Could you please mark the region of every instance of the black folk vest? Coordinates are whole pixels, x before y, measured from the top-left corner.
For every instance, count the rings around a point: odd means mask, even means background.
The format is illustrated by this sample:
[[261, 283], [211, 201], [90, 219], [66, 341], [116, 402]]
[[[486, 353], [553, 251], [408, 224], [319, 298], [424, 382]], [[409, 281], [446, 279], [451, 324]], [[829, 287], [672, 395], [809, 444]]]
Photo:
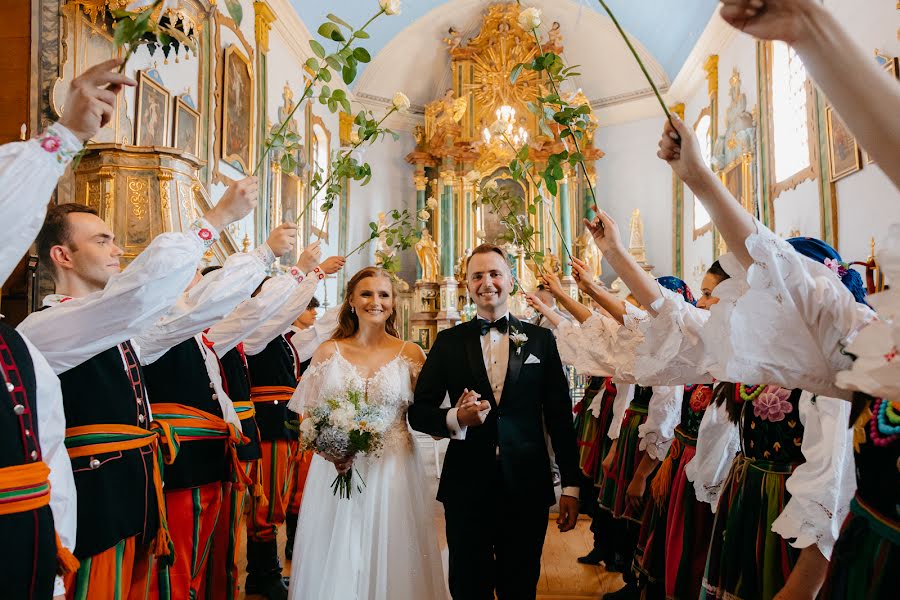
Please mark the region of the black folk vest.
[[[233, 348], [220, 358], [227, 390], [230, 397], [234, 403], [247, 402], [251, 400], [249, 373], [243, 356], [237, 348]], [[240, 413], [243, 434], [250, 440], [247, 444], [239, 446], [237, 450], [238, 458], [242, 461], [250, 461], [260, 459], [262, 455], [259, 443], [259, 430], [255, 416], [244, 419]]]
[[[246, 356], [250, 374], [250, 380], [253, 387], [262, 386], [279, 386], [295, 388], [297, 383], [295, 356], [290, 344], [282, 334], [272, 340], [259, 354]], [[272, 441], [272, 440], [297, 439], [297, 434], [284, 426], [286, 422], [297, 418], [296, 414], [288, 410], [286, 401], [280, 401], [276, 404], [272, 402], [255, 402], [256, 416], [261, 440]]]
[[[196, 339], [192, 337], [171, 348], [161, 357], [153, 363], [144, 367], [151, 406], [160, 403], [175, 403], [196, 408], [221, 418], [223, 414], [215, 390], [207, 372], [205, 360]], [[177, 456], [173, 464], [165, 466], [163, 479], [166, 490], [185, 489], [228, 480], [229, 470], [226, 440], [194, 440], [182, 442]]]
[[[158, 509], [153, 482], [153, 462], [156, 458], [152, 447], [118, 451], [72, 459], [72, 466], [78, 497], [77, 541], [74, 555], [80, 560], [96, 555], [129, 537], [138, 535], [140, 543], [148, 543], [155, 537], [158, 527]], [[116, 424], [149, 428], [150, 418], [143, 373], [131, 344], [127, 341], [119, 346], [113, 346], [75, 367], [59, 375], [62, 387], [67, 428], [87, 425]]]
[[[0, 469], [42, 461], [38, 430], [38, 407], [36, 401], [36, 379], [30, 352], [22, 337], [13, 329], [0, 322], [0, 367], [6, 377], [0, 377]], [[0, 537], [8, 546], [8, 551], [0, 550], [6, 577], [0, 578], [6, 582], [3, 594], [34, 594], [34, 598], [41, 594], [51, 595], [56, 564], [55, 530], [52, 513], [49, 505], [37, 509], [0, 516]]]

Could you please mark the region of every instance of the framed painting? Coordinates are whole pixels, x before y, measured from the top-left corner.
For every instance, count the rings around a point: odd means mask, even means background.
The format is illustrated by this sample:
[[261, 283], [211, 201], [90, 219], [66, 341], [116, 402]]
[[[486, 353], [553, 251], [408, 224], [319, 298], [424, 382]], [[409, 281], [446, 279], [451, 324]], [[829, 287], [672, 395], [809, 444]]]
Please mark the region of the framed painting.
[[834, 111], [833, 107], [829, 105], [826, 109], [826, 118], [829, 160], [830, 180], [834, 182], [861, 169], [861, 159], [860, 152], [856, 138], [852, 135], [840, 118]]
[[177, 148], [196, 156], [199, 156], [199, 137], [200, 113], [191, 106], [188, 101], [179, 96], [175, 98], [173, 124], [173, 147]]
[[138, 71], [136, 95], [135, 146], [166, 146], [168, 141], [170, 93], [156, 80], [143, 71]]
[[247, 174], [252, 167], [253, 146], [253, 87], [251, 66], [248, 59], [233, 45], [225, 49], [224, 60], [222, 123], [222, 159]]

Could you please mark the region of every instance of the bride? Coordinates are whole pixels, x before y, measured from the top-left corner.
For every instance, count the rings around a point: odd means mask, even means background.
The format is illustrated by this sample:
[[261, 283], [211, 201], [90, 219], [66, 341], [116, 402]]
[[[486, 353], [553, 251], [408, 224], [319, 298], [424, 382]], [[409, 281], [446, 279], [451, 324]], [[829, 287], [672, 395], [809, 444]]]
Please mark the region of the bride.
[[[391, 278], [379, 268], [367, 267], [355, 274], [349, 282], [334, 335], [317, 349], [288, 407], [302, 415], [304, 410], [350, 389], [364, 393], [369, 402], [385, 405], [395, 415], [378, 456], [333, 457], [316, 454], [311, 464], [297, 526], [289, 591], [291, 600], [439, 600], [447, 598], [441, 558], [436, 541], [431, 504], [422, 465], [406, 421], [407, 408], [412, 401], [415, 381], [425, 357], [419, 346], [399, 340], [395, 327], [395, 292]], [[351, 468], [355, 469], [354, 484], [363, 480], [366, 486], [346, 500], [333, 495], [331, 484], [337, 473]]]

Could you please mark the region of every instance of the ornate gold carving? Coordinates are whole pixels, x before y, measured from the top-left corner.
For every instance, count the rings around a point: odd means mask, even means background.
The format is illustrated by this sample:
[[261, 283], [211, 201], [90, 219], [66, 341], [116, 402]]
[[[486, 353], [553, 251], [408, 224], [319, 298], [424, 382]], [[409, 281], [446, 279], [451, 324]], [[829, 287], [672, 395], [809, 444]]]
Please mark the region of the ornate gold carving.
[[428, 182], [428, 178], [423, 175], [416, 175], [413, 179], [415, 187], [417, 191], [424, 191], [426, 188]]
[[131, 209], [132, 216], [137, 220], [142, 221], [147, 217], [149, 205], [148, 188], [146, 180], [141, 177], [127, 177], [127, 182], [128, 198]]
[[718, 55], [710, 55], [704, 65], [704, 69], [707, 75], [708, 89], [708, 93], [711, 98], [718, 94], [718, 65], [719, 59]]
[[353, 145], [352, 138], [354, 123], [354, 117], [352, 114], [341, 111], [339, 114], [339, 138], [341, 146], [349, 146]]
[[255, 13], [255, 33], [258, 51], [264, 53], [269, 52], [269, 33], [271, 29], [271, 25], [278, 19], [266, 2], [260, 1], [255, 1], [253, 5]]
[[669, 107], [671, 112], [677, 114], [680, 119], [684, 120], [685, 116], [685, 102], [680, 102]]
[[451, 186], [454, 184], [456, 177], [455, 171], [451, 170], [445, 170], [440, 172], [440, 177], [441, 183], [445, 186]]

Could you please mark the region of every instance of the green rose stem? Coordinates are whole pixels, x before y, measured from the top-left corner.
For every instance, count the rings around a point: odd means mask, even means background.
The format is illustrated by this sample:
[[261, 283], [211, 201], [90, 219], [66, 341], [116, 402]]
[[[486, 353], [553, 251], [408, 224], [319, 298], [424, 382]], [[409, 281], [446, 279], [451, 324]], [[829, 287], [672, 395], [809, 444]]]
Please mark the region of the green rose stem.
[[[599, 208], [594, 190], [587, 173], [583, 159], [578, 161], [584, 175], [585, 181], [591, 194], [595, 207], [599, 214]], [[561, 96], [555, 80], [552, 74], [548, 72], [548, 77], [555, 95], [561, 99]], [[541, 42], [536, 28], [531, 30], [541, 56], [544, 54]], [[578, 142], [577, 137], [573, 131], [567, 126], [565, 127], [571, 132], [570, 136], [574, 144], [577, 153], [581, 154], [580, 148]], [[517, 4], [521, 7], [521, 1], [517, 0]]]
[[[572, 258], [572, 255], [568, 247], [552, 211], [548, 211], [552, 223], [559, 236], [562, 245], [567, 257], [571, 262]], [[533, 185], [539, 190], [540, 186], [536, 181], [528, 169], [526, 167], [525, 171], [526, 175]], [[510, 141], [505, 133], [502, 136], [504, 140], [510, 147], [514, 153], [518, 151], [517, 150]]]
[[[345, 159], [365, 141], [377, 135], [378, 127], [393, 113], [397, 111], [397, 107], [392, 107], [377, 123], [375, 127], [375, 134], [362, 138], [341, 155], [336, 162], [340, 162]], [[303, 216], [322, 189], [326, 189], [331, 183], [334, 177], [335, 172], [333, 168], [331, 173], [326, 181], [319, 187], [318, 187], [299, 213], [296, 221], [298, 225]], [[317, 226], [318, 218], [312, 225]], [[323, 223], [324, 226], [324, 218]]]
[[[262, 165], [272, 146], [272, 140], [283, 132], [297, 110], [301, 105], [310, 95], [315, 83], [319, 81], [321, 70], [327, 68], [323, 65], [306, 87], [303, 94], [296, 104], [287, 116], [282, 122], [276, 132], [270, 135], [257, 164], [251, 174], [256, 174]], [[343, 52], [352, 42], [356, 37], [356, 33], [360, 31], [364, 31], [374, 20], [384, 13], [384, 9], [382, 9], [372, 17], [359, 29], [352, 32], [346, 42], [336, 54]]]
[[599, 2], [610, 18], [630, 50], [650, 85], [670, 124], [674, 128], [670, 112], [665, 104], [657, 87], [628, 37], [620, 25], [618, 21], [604, 0], [599, 0]]
[[373, 240], [377, 238], [383, 233], [395, 226], [402, 223], [404, 219], [398, 219], [392, 223], [372, 233], [369, 238], [365, 240], [344, 256], [348, 258], [357, 252]]

